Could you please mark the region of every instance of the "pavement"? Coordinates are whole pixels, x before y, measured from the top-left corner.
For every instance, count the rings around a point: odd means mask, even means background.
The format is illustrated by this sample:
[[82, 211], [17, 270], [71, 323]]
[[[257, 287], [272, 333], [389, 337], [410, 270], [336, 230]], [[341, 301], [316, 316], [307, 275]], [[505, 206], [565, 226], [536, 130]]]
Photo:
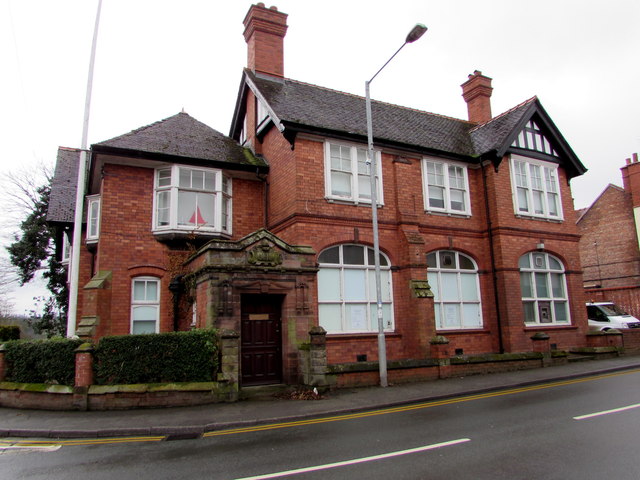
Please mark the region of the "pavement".
[[294, 421], [310, 418], [339, 415], [374, 409], [379, 409], [469, 395], [612, 373], [632, 369], [640, 369], [640, 356], [624, 356], [608, 359], [573, 362], [563, 365], [528, 370], [451, 378], [426, 382], [392, 385], [386, 388], [374, 387], [341, 389], [322, 394], [320, 399], [306, 400], [273, 397], [265, 398], [255, 398], [234, 403], [172, 408], [113, 411], [49, 411], [0, 408], [0, 437], [53, 438], [103, 438], [125, 436], [163, 436], [169, 439], [196, 438], [204, 433], [234, 428]]

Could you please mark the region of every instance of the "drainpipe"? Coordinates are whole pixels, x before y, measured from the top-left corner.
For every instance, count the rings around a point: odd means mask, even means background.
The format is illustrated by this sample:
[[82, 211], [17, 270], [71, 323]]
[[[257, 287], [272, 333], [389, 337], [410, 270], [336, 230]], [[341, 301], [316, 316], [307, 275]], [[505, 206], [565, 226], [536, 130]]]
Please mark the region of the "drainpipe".
[[499, 353], [504, 353], [503, 335], [501, 317], [500, 313], [497, 277], [494, 247], [490, 206], [488, 198], [488, 191], [485, 165], [481, 162], [482, 175], [485, 200], [485, 207], [487, 222], [487, 227], [490, 250], [490, 256], [492, 275], [494, 294], [494, 299], [496, 307], [496, 317], [499, 336]]

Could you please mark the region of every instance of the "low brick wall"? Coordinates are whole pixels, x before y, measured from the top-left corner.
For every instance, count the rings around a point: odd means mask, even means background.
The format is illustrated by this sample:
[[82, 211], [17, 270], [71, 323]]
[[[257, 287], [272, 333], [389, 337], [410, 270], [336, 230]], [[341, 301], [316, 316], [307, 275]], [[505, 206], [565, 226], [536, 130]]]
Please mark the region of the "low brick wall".
[[51, 385], [0, 382], [0, 406], [12, 408], [51, 410], [108, 410], [202, 405], [214, 403], [231, 402], [237, 400], [237, 392], [225, 382], [207, 382], [163, 384], [117, 385], [106, 386], [74, 387]]
[[[544, 354], [540, 352], [491, 354], [472, 356], [460, 356], [437, 359], [390, 361], [387, 367], [388, 379], [390, 383], [400, 383], [420, 381], [428, 381], [455, 376], [464, 376], [504, 372], [538, 368], [555, 364], [561, 364], [567, 361], [566, 353]], [[327, 366], [328, 375], [331, 379], [330, 384], [336, 387], [372, 386], [379, 384], [379, 368], [377, 362], [359, 362], [357, 363], [335, 364]]]
[[640, 329], [624, 329], [626, 330], [621, 330], [623, 338], [623, 345], [626, 353], [635, 354], [640, 353]]

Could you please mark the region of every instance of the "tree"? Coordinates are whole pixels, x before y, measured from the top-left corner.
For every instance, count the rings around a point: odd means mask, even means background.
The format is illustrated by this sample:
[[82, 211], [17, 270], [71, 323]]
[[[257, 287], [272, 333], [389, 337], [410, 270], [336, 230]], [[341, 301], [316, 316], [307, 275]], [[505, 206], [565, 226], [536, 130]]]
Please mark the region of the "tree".
[[[64, 334], [66, 326], [68, 295], [65, 269], [55, 257], [55, 230], [47, 224], [46, 217], [49, 203], [51, 174], [43, 168], [46, 181], [43, 185], [36, 185], [32, 177], [25, 174], [7, 176], [14, 189], [11, 195], [17, 208], [28, 214], [20, 224], [20, 234], [14, 234], [13, 242], [7, 249], [11, 264], [16, 267], [19, 282], [21, 286], [31, 281], [38, 272], [43, 271], [42, 275], [47, 281], [47, 287], [51, 294], [48, 298], [36, 298], [36, 308], [31, 313], [30, 322], [36, 333], [44, 333], [48, 336]], [[39, 311], [40, 303], [45, 303], [41, 314]]]

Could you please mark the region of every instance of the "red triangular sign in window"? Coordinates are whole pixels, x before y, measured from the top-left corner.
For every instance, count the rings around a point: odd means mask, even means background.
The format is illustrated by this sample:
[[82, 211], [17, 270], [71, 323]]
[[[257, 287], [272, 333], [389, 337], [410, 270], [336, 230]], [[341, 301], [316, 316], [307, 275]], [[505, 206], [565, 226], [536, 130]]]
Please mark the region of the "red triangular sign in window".
[[202, 225], [207, 223], [200, 213], [200, 211], [199, 207], [196, 207], [196, 209], [191, 217], [189, 221], [189, 223], [197, 225]]

